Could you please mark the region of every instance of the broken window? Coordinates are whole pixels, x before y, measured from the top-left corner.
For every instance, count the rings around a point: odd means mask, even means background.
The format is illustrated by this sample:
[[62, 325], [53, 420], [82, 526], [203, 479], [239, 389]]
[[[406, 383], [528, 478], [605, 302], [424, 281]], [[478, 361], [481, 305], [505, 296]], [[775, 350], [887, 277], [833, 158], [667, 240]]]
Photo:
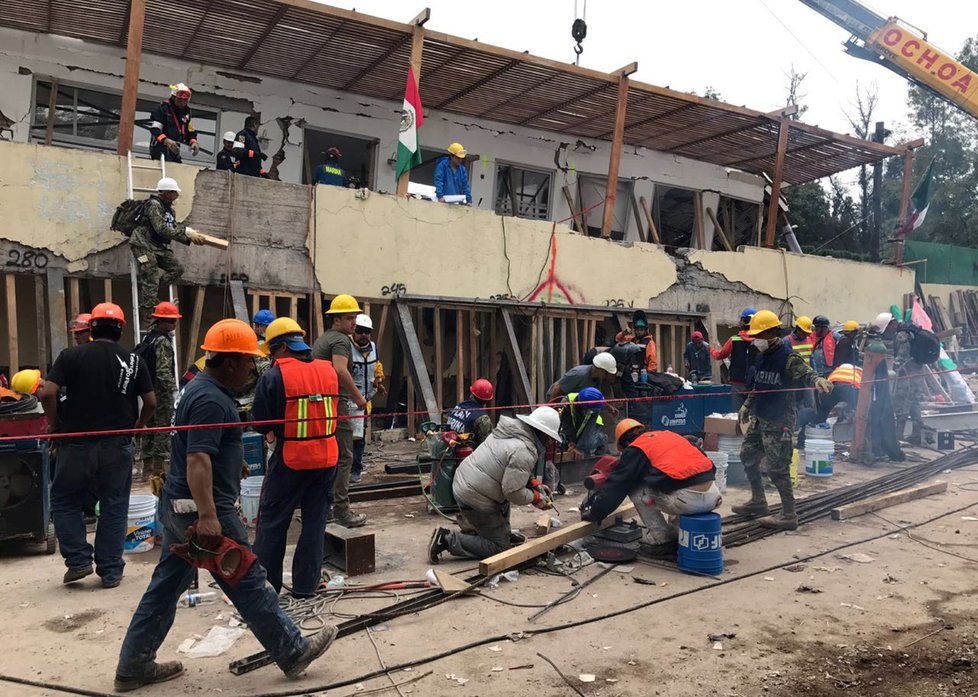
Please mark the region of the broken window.
[[693, 247], [694, 213], [694, 191], [666, 186], [657, 184], [655, 188], [653, 212], [653, 216], [660, 233], [662, 244], [668, 247]]
[[512, 215], [522, 218], [542, 220], [549, 220], [550, 214], [552, 187], [552, 174], [546, 171], [534, 170], [510, 164], [498, 164], [496, 168], [495, 195], [495, 212], [500, 215]]
[[336, 147], [341, 153], [340, 165], [344, 170], [349, 185], [359, 188], [375, 188], [375, 169], [377, 140], [341, 134], [306, 126], [303, 131], [304, 162], [303, 167], [303, 183], [311, 183], [317, 168], [325, 162], [327, 149]]
[[[577, 209], [573, 214], [580, 215], [580, 211], [584, 211], [585, 233], [594, 237], [600, 236], [604, 212], [604, 203], [607, 193], [607, 177], [588, 174], [578, 174]], [[637, 214], [637, 203], [633, 204], [634, 198], [634, 180], [619, 177], [614, 202], [614, 214], [612, 222], [611, 239], [620, 240], [626, 239], [628, 231], [636, 230], [634, 219]]]
[[[717, 221], [734, 250], [740, 245], [757, 245], [758, 220], [760, 208], [758, 204], [740, 200], [720, 195], [718, 209], [716, 213]], [[725, 249], [721, 241], [714, 235], [713, 250], [719, 250]]]

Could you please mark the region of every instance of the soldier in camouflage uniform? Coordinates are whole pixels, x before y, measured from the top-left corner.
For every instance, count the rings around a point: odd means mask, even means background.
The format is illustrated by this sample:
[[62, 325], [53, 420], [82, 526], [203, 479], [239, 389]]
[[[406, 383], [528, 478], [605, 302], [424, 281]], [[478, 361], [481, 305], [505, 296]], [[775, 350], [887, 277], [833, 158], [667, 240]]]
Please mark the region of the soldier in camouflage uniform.
[[187, 245], [204, 243], [204, 237], [185, 225], [177, 222], [172, 206], [181, 193], [176, 181], [170, 178], [161, 178], [157, 185], [157, 193], [149, 197], [144, 205], [139, 222], [129, 238], [130, 249], [136, 262], [139, 291], [140, 327], [144, 332], [149, 329], [152, 313], [158, 301], [161, 282], [166, 287], [180, 278], [184, 270], [169, 246], [173, 240]]
[[[163, 301], [155, 307], [152, 314], [153, 321], [152, 328], [137, 347], [136, 352], [146, 363], [152, 377], [157, 406], [149, 427], [169, 426], [173, 423], [174, 407], [174, 398], [177, 388], [174, 366], [175, 358], [171, 337], [177, 321], [182, 317], [174, 303]], [[142, 469], [142, 480], [151, 482], [155, 493], [158, 487], [161, 491], [170, 462], [170, 432], [160, 431], [143, 436], [141, 445]]]
[[798, 524], [790, 474], [795, 422], [796, 396], [787, 390], [800, 387], [814, 387], [821, 393], [831, 392], [832, 384], [819, 376], [781, 338], [781, 322], [775, 313], [765, 310], [754, 314], [748, 333], [758, 351], [754, 373], [747, 386], [751, 392], [740, 411], [741, 422], [751, 419], [740, 454], [752, 491], [752, 497], [747, 503], [731, 507], [735, 513], [745, 515], [768, 515], [768, 509], [760, 467], [761, 458], [766, 458], [768, 475], [778, 490], [782, 504], [781, 514], [760, 520], [762, 525], [779, 529], [794, 530]]
[[[913, 358], [910, 348], [914, 337], [912, 330], [906, 325], [895, 325], [895, 332], [892, 336], [892, 368], [897, 376], [892, 385], [892, 400], [895, 419], [896, 436], [898, 440], [905, 440], [913, 445], [921, 445], [923, 422], [921, 417], [919, 405], [925, 393], [925, 381], [928, 368]], [[907, 419], [912, 420], [912, 431], [909, 437], [904, 438]]]

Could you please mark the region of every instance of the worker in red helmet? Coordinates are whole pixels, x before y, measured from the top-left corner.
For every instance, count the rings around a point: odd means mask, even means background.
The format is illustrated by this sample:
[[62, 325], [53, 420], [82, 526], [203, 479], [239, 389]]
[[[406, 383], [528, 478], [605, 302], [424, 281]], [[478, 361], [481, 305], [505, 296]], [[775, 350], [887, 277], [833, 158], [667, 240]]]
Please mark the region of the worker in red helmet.
[[690, 381], [695, 382], [702, 380], [709, 380], [712, 376], [711, 354], [710, 349], [704, 339], [703, 333], [699, 331], [694, 331], [691, 336], [691, 341], [687, 343], [684, 353], [684, 365], [686, 372], [686, 376]]
[[678, 531], [676, 525], [667, 523], [663, 513], [675, 516], [688, 515], [712, 511], [721, 503], [721, 495], [715, 481], [715, 466], [705, 453], [683, 436], [669, 431], [648, 431], [644, 425], [632, 419], [625, 419], [617, 425], [615, 435], [618, 448], [622, 454], [603, 485], [591, 491], [580, 507], [582, 521], [601, 521], [615, 510], [627, 496], [633, 503], [646, 528], [640, 550], [643, 555], [655, 558], [674, 558], [677, 551]]
[[70, 322], [68, 326], [69, 330], [72, 333], [74, 345], [79, 345], [87, 343], [91, 341], [91, 328], [90, 324], [91, 318], [91, 313], [80, 313], [77, 317]]
[[340, 164], [342, 156], [340, 150], [335, 147], [331, 147], [325, 152], [326, 158], [324, 163], [318, 166], [315, 172], [315, 183], [325, 185], [344, 187], [348, 186], [348, 179], [345, 171]]
[[449, 429], [459, 434], [471, 434], [476, 447], [487, 439], [493, 428], [492, 420], [485, 408], [493, 401], [494, 393], [494, 388], [491, 382], [484, 378], [479, 378], [471, 384], [469, 398], [457, 404], [450, 413], [447, 420], [447, 424]]
[[195, 157], [199, 151], [196, 131], [193, 124], [189, 102], [192, 95], [190, 88], [182, 82], [171, 86], [171, 93], [169, 99], [163, 102], [150, 113], [150, 132], [151, 136], [150, 157], [155, 160], [162, 158], [169, 162], [182, 162], [181, 153], [181, 144], [187, 144]]

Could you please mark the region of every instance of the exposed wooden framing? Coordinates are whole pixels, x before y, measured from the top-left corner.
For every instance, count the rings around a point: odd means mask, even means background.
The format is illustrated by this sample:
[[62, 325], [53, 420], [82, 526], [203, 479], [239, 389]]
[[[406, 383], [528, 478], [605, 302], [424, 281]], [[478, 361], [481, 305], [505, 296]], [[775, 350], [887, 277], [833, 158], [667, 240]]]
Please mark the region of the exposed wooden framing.
[[531, 400], [532, 389], [515, 331], [511, 311], [505, 307], [500, 310], [506, 335], [503, 342], [517, 389], [520, 399], [526, 403]]
[[[708, 216], [713, 224], [715, 233], [718, 236], [726, 251], [734, 251], [725, 231], [718, 221], [717, 217], [712, 208], [707, 207], [706, 210]], [[725, 216], [728, 221], [730, 216]]]
[[[410, 379], [420, 391], [430, 420], [440, 423], [441, 416], [424, 359], [420, 343], [419, 343], [409, 305], [394, 301], [394, 324], [408, 364]], [[414, 391], [409, 381], [409, 401]], [[413, 410], [409, 405], [409, 412]]]
[[33, 275], [34, 291], [34, 307], [37, 314], [36, 319], [37, 345], [37, 362], [43, 374], [47, 374], [48, 359], [47, 340], [47, 327], [45, 321], [45, 295], [44, 280], [42, 276], [38, 275]]
[[[69, 286], [69, 290], [70, 306], [69, 304], [71, 319], [75, 318], [80, 312], [80, 294], [79, 279], [75, 277], [69, 277], [68, 282]], [[134, 310], [134, 314], [138, 314], [138, 309]]]
[[528, 402], [535, 403], [538, 398], [538, 391], [540, 382], [538, 361], [536, 361], [539, 329], [538, 326], [537, 316], [535, 313], [531, 318], [530, 358], [530, 398]]
[[[53, 141], [54, 128], [56, 119], [55, 117], [57, 108], [57, 100], [59, 92], [59, 78], [53, 77], [50, 84], [50, 94], [44, 145], [51, 145]], [[49, 6], [49, 14], [50, 12], [50, 4]]]
[[473, 92], [507, 71], [519, 65], [521, 61], [521, 58], [514, 58], [497, 69], [491, 72], [465, 88], [455, 93], [435, 104], [431, 105], [431, 109], [440, 109], [449, 104]]
[[347, 82], [341, 89], [341, 91], [349, 91], [362, 79], [369, 74], [379, 66], [388, 61], [393, 54], [400, 50], [403, 45], [411, 40], [411, 35], [407, 34], [399, 41], [391, 44], [389, 48], [385, 51]]
[[[855, 462], [872, 462], [871, 427], [869, 415], [873, 394], [873, 390], [866, 389], [859, 392], [855, 414], [855, 422], [849, 460]], [[863, 373], [868, 381], [876, 379], [878, 365], [886, 360], [885, 354], [868, 351], [864, 355]]]
[[774, 170], [772, 177], [771, 192], [768, 207], [765, 240], [765, 247], [775, 248], [777, 219], [783, 178], [785, 157], [788, 143], [790, 123], [787, 118], [781, 117], [780, 122], [779, 133]]
[[64, 271], [61, 269], [47, 268], [45, 272], [47, 284], [47, 302], [50, 338], [51, 357], [57, 357], [69, 345], [67, 333], [67, 322], [65, 302]]
[[271, 19], [267, 23], [259, 37], [253, 40], [252, 45], [237, 65], [237, 70], [244, 70], [247, 66], [251, 59], [260, 48], [262, 44], [274, 30], [288, 9], [288, 5], [281, 5]]
[[472, 309], [468, 314], [470, 322], [469, 331], [469, 374], [470, 380], [474, 382], [480, 375], [479, 363], [480, 359], [479, 344], [480, 331], [478, 327], [479, 319], [479, 311]]
[[942, 481], [918, 485], [887, 494], [875, 496], [850, 504], [831, 509], [831, 519], [836, 520], [846, 520], [866, 514], [874, 511], [926, 497], [934, 494], [947, 492], [948, 482]]
[[250, 321], [257, 309], [256, 307], [250, 315], [248, 312], [244, 288], [240, 280], [231, 280], [229, 284], [233, 306], [236, 318], [251, 325]]
[[125, 67], [118, 136], [117, 155], [124, 156], [132, 149], [136, 106], [138, 94], [146, 0], [130, 0], [128, 32]]
[[[898, 221], [898, 225], [903, 225], [906, 221], [909, 211], [909, 204], [911, 195], [913, 163], [915, 156], [915, 152], [913, 148], [908, 147], [903, 157], [903, 168], [899, 210]], [[897, 239], [894, 253], [896, 264], [901, 264], [903, 258], [904, 240]]]
[[[719, 344], [719, 340], [717, 332], [717, 324], [715, 315], [711, 312], [705, 320], [705, 322], [709, 336], [707, 338], [707, 348], [711, 347], [715, 344]], [[712, 382], [717, 385], [721, 384], [721, 362], [717, 360], [711, 360], [711, 366]]]
[[637, 71], [637, 63], [633, 63], [619, 71], [614, 130], [612, 140], [601, 230], [601, 238], [611, 238], [612, 227], [614, 219], [614, 204], [616, 195], [627, 106], [629, 85], [629, 75]]
[[111, 303], [113, 300], [113, 283], [111, 278], [104, 278], [103, 281], [103, 292], [104, 302]]
[[186, 358], [185, 361], [188, 365], [194, 361], [198, 350], [198, 343], [206, 293], [206, 286], [198, 285], [195, 290], [191, 320], [187, 334], [187, 348], [185, 354]]
[[571, 224], [573, 229], [577, 232], [584, 232], [584, 227], [579, 215], [579, 212], [575, 206], [573, 197], [568, 186], [564, 185], [562, 189], [563, 194], [568, 207], [571, 218]]
[[705, 235], [703, 221], [703, 216], [702, 193], [698, 191], [693, 191], [693, 205], [694, 209], [693, 222], [693, 238], [696, 240], [695, 245], [697, 249], [706, 250], [705, 239]]
[[[318, 290], [313, 293], [313, 312], [314, 316], [313, 321], [317, 337], [324, 333], [324, 317], [322, 301], [322, 295]], [[387, 306], [385, 304], [384, 313], [385, 320], [386, 316]], [[381, 339], [378, 332], [377, 340]]]
[[557, 372], [555, 365], [556, 352], [555, 337], [555, 321], [553, 315], [548, 315], [545, 319], [546, 323], [545, 325], [546, 329], [542, 337], [542, 347], [543, 353], [541, 357], [541, 362], [545, 378], [543, 382], [548, 386], [553, 382], [555, 373]]
[[[414, 78], [416, 84], [420, 81], [422, 66], [425, 31], [422, 22], [414, 25], [412, 29], [411, 49], [409, 66], [413, 72]], [[406, 171], [397, 179], [396, 192], [396, 196], [406, 196], [408, 192], [408, 186], [410, 179], [410, 171]]]
[[381, 312], [381, 316], [376, 335], [375, 341], [379, 342], [383, 340], [389, 316], [390, 304], [384, 304]]
[[434, 371], [436, 400], [440, 409], [444, 411], [446, 407], [444, 400], [444, 386], [443, 343], [441, 313], [443, 312], [437, 304], [434, 308], [433, 327], [434, 335], [433, 339], [434, 355]]
[[17, 304], [16, 293], [16, 278], [14, 274], [6, 273], [5, 278], [5, 290], [7, 329], [7, 339], [9, 372], [10, 376], [19, 371], [19, 345]]
[[640, 242], [648, 242], [648, 237], [643, 224], [639, 207], [634, 191], [634, 186], [633, 191], [630, 197], [631, 209], [636, 223], [636, 227]]
[[580, 340], [579, 323], [579, 319], [576, 315], [570, 319], [570, 340], [572, 349], [576, 355], [572, 356], [572, 365], [576, 366], [579, 359], [586, 352], [582, 350]]
[[[289, 80], [297, 80], [299, 75], [319, 56], [321, 52], [332, 44], [333, 40], [346, 25], [347, 21], [345, 18], [331, 31], [319, 45], [314, 52], [309, 55], [290, 76]], [[283, 0], [283, 2], [289, 2], [289, 0]]]
[[[493, 398], [490, 402], [490, 406], [495, 406], [496, 402], [495, 398], [498, 388], [498, 377], [501, 360], [499, 342], [499, 336], [497, 316], [498, 312], [494, 311], [490, 315], [490, 357], [488, 369], [488, 378], [493, 384], [495, 388]], [[490, 416], [494, 423], [496, 422], [496, 413], [493, 411]]]
[[298, 321], [298, 302], [299, 296], [296, 294], [292, 294], [289, 299], [290, 305], [289, 314], [290, 312], [290, 317], [294, 320]]
[[656, 346], [658, 364], [657, 369], [661, 371], [664, 367], [661, 363], [661, 355], [658, 353], [661, 349], [662, 345], [661, 341], [662, 335], [660, 322], [656, 321], [654, 324], [654, 339]]
[[463, 401], [466, 395], [465, 391], [464, 376], [465, 370], [464, 347], [464, 335], [463, 331], [464, 319], [464, 312], [460, 310], [456, 310], [456, 355], [455, 359], [456, 369], [456, 394], [457, 402]]
[[570, 320], [566, 318], [562, 318], [558, 320], [560, 324], [559, 366], [558, 370], [561, 376], [567, 371], [569, 367], [567, 364], [567, 325]]

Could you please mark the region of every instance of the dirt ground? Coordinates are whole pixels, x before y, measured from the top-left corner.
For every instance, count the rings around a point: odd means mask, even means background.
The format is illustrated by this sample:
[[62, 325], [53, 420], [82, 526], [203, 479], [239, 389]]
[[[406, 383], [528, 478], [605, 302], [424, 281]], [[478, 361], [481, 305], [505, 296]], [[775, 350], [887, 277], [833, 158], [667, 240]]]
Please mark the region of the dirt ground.
[[[394, 618], [366, 632], [340, 639], [300, 682], [288, 682], [273, 665], [237, 678], [226, 670], [229, 661], [260, 650], [247, 633], [223, 656], [193, 660], [175, 653], [181, 641], [229, 621], [232, 609], [223, 603], [178, 610], [176, 623], [160, 652], [160, 660], [183, 659], [188, 673], [174, 682], [138, 691], [146, 695], [319, 695], [396, 694], [390, 680], [403, 684], [400, 694], [499, 697], [506, 695], [620, 697], [721, 695], [934, 697], [978, 695], [978, 574], [978, 530], [978, 464], [940, 476], [950, 484], [947, 492], [842, 522], [827, 519], [728, 551], [722, 580], [684, 575], [673, 568], [639, 562], [607, 574], [533, 623], [528, 616], [573, 588], [572, 580], [529, 570], [475, 597], [456, 599], [420, 613]], [[94, 576], [70, 588], [59, 584], [64, 569], [60, 556], [33, 556], [7, 549], [0, 555], [0, 606], [5, 617], [0, 674], [82, 688], [93, 693], [110, 692], [117, 655], [128, 621], [154, 567], [156, 552], [129, 556], [122, 587], [103, 591]], [[425, 547], [437, 518], [427, 513], [421, 497], [356, 505], [369, 515], [377, 546], [377, 573], [353, 579], [362, 583], [423, 578], [426, 570]], [[874, 477], [897, 467], [838, 464], [833, 479], [801, 479], [799, 496]], [[373, 447], [367, 481], [382, 479], [382, 460], [410, 460], [413, 443]], [[374, 611], [398, 598], [344, 599], [332, 608], [343, 616]], [[382, 667], [417, 661], [486, 639], [492, 641], [384, 676], [363, 678]], [[558, 502], [562, 520], [573, 522], [582, 491], [579, 486]], [[57, 695], [57, 691], [0, 682], [0, 695]], [[514, 511], [514, 523], [530, 530], [538, 512], [529, 506]], [[453, 561], [438, 567], [464, 577], [475, 573], [473, 562]], [[617, 612], [617, 617], [534, 635], [530, 633]], [[730, 488], [721, 512], [747, 496], [745, 489]], [[591, 565], [575, 573], [573, 582], [584, 582], [603, 569]], [[898, 526], [927, 522], [906, 534]], [[710, 633], [731, 635], [717, 643], [707, 638]], [[538, 653], [554, 661], [570, 685]], [[922, 460], [937, 457], [934, 451], [918, 451]], [[862, 563], [843, 558], [859, 552]]]

